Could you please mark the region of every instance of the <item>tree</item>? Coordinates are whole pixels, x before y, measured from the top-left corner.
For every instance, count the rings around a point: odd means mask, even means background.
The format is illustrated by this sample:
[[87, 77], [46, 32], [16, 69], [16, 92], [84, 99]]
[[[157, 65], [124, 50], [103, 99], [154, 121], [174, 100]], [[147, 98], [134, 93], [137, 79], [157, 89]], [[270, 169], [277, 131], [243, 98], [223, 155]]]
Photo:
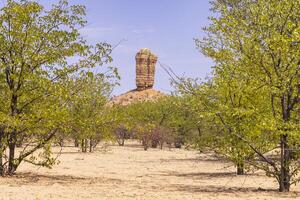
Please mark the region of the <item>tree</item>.
[[126, 119], [129, 120], [127, 124], [128, 127], [129, 125], [129, 130], [133, 131], [135, 133], [135, 137], [141, 140], [144, 148], [144, 150], [146, 150], [150, 147], [151, 137], [151, 132], [158, 126], [159, 122], [161, 119], [160, 112], [157, 108], [155, 102], [145, 101], [147, 102], [137, 102], [130, 105], [126, 107], [126, 112], [127, 114]]
[[247, 145], [236, 136], [241, 135], [246, 138], [254, 139], [257, 134], [257, 126], [248, 126], [256, 123], [257, 117], [253, 111], [254, 110], [253, 106], [254, 102], [249, 101], [247, 97], [246, 98], [241, 95], [241, 91], [246, 88], [236, 88], [233, 79], [220, 81], [219, 77], [214, 77], [214, 79], [204, 83], [200, 83], [190, 79], [182, 79], [177, 84], [177, 92], [182, 95], [181, 102], [177, 110], [185, 112], [184, 110], [189, 111], [188, 123], [183, 125], [191, 128], [193, 132], [198, 132], [198, 135], [190, 134], [193, 143], [202, 151], [214, 151], [216, 155], [224, 157], [234, 163], [237, 168], [237, 174], [239, 175], [244, 174], [244, 170], [248, 161], [253, 157], [253, 153]]
[[107, 103], [114, 85], [117, 83], [110, 79], [115, 78], [114, 71], [112, 71], [109, 73], [107, 72], [105, 76], [102, 74], [94, 74], [91, 72], [83, 73], [78, 77], [73, 78], [68, 82], [70, 90], [70, 96], [72, 96], [68, 104], [69, 116], [69, 123], [70, 131], [72, 138], [78, 141], [81, 141], [81, 147], [83, 152], [86, 152], [88, 144], [87, 143], [89, 139], [90, 153], [102, 138], [109, 138], [109, 134], [111, 127], [114, 123], [114, 120], [109, 109], [110, 108], [106, 108], [106, 103]]
[[172, 97], [162, 97], [154, 101], [136, 102], [130, 105], [122, 107], [124, 115], [121, 121], [120, 119], [120, 124], [129, 131], [134, 133], [134, 137], [141, 140], [145, 150], [146, 150], [151, 146], [155, 149], [159, 144], [161, 148], [165, 142], [171, 143], [173, 139], [174, 130], [169, 126], [168, 121], [171, 116], [173, 111], [171, 101], [170, 101]]
[[[61, 0], [49, 10], [45, 10], [42, 5], [34, 1], [26, 1], [8, 0], [1, 10], [0, 17], [0, 86], [1, 90], [0, 103], [1, 129], [0, 134], [2, 173], [13, 174], [22, 161], [26, 161], [38, 165], [49, 167], [54, 164], [54, 160], [51, 156], [50, 146], [51, 142], [59, 132], [64, 132], [68, 121], [68, 111], [66, 105], [71, 96], [67, 96], [68, 90], [64, 83], [65, 79], [80, 71], [102, 65], [111, 61], [111, 46], [103, 42], [94, 46], [88, 44], [80, 35], [79, 28], [85, 27], [85, 7], [80, 5], [69, 5], [67, 0]], [[16, 155], [16, 144], [24, 144], [23, 149]], [[37, 158], [33, 153], [40, 149], [44, 150]], [[9, 152], [8, 159], [3, 152], [8, 148]], [[71, 58], [76, 58], [74, 62], [70, 62]]]
[[[207, 33], [207, 37], [202, 39], [196, 39], [196, 43], [203, 53], [213, 59], [216, 64], [214, 72], [217, 79], [230, 81], [232, 77], [243, 87], [247, 86], [249, 89], [240, 91], [242, 96], [249, 97], [262, 95], [265, 97], [260, 102], [256, 102], [255, 110], [255, 115], [259, 116], [257, 122], [262, 128], [267, 123], [269, 128], [265, 130], [261, 128], [261, 133], [268, 133], [273, 136], [268, 138], [273, 142], [279, 143], [279, 151], [275, 159], [268, 156], [256, 146], [255, 142], [240, 134], [233, 134], [251, 148], [252, 150], [260, 159], [252, 163], [255, 166], [266, 171], [268, 175], [275, 177], [279, 184], [279, 191], [284, 192], [290, 190], [290, 185], [299, 182], [297, 175], [299, 171], [299, 166], [298, 162], [299, 156], [299, 105], [300, 101], [299, 96], [300, 92], [299, 77], [300, 62], [299, 58], [300, 52], [299, 31], [300, 33], [299, 20], [300, 12], [299, 14], [300, 0], [295, 0], [216, 0], [212, 2], [212, 9], [217, 15], [210, 18], [212, 22], [210, 26], [204, 29]], [[227, 127], [229, 123], [221, 119]], [[255, 126], [251, 122], [251, 126]]]

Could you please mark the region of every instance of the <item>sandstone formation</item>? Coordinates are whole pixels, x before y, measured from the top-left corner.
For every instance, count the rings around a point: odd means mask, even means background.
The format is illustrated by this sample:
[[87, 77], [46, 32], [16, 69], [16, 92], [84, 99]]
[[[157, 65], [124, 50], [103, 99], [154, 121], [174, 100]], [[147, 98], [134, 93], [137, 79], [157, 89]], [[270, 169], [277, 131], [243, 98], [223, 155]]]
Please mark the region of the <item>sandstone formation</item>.
[[108, 104], [108, 106], [113, 106], [114, 104], [123, 105], [125, 106], [138, 101], [154, 101], [161, 97], [165, 96], [165, 94], [159, 91], [152, 89], [154, 84], [155, 70], [155, 65], [157, 61], [157, 56], [152, 53], [149, 49], [144, 48], [139, 51], [136, 55], [136, 84], [137, 88], [134, 90], [132, 90], [121, 95], [112, 98]]
[[135, 58], [136, 60], [136, 82], [137, 90], [140, 91], [147, 89], [151, 89], [153, 87], [154, 83], [155, 70], [155, 66], [157, 61], [157, 56], [152, 53], [149, 49], [143, 48], [145, 49], [142, 49], [137, 53]]
[[165, 96], [165, 94], [159, 91], [152, 89], [147, 89], [145, 90], [140, 91], [136, 90], [133, 90], [118, 96], [114, 97], [108, 104], [108, 106], [113, 106], [114, 104], [118, 105], [122, 105], [125, 106], [135, 102], [142, 101], [154, 101], [161, 97]]

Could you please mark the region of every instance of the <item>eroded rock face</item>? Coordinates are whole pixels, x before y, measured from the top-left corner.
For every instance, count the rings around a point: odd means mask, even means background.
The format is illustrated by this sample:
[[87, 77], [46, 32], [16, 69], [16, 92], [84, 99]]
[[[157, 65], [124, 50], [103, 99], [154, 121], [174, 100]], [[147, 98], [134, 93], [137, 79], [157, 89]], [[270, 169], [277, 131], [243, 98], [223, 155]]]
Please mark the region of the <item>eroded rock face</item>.
[[145, 48], [146, 49], [141, 49], [136, 55], [136, 82], [137, 90], [140, 91], [153, 88], [154, 83], [155, 71], [155, 67], [157, 60], [157, 56], [153, 54], [150, 50]]

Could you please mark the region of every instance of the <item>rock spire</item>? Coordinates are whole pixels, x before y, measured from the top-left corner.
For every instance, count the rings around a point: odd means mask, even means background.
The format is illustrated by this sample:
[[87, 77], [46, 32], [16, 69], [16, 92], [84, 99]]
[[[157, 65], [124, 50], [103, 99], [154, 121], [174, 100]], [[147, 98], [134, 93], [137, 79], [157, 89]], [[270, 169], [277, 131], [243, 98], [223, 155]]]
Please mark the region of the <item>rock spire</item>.
[[135, 59], [136, 59], [136, 81], [137, 91], [141, 91], [152, 88], [154, 84], [155, 72], [155, 67], [157, 60], [157, 56], [150, 51], [149, 49], [145, 48], [144, 48], [137, 52]]

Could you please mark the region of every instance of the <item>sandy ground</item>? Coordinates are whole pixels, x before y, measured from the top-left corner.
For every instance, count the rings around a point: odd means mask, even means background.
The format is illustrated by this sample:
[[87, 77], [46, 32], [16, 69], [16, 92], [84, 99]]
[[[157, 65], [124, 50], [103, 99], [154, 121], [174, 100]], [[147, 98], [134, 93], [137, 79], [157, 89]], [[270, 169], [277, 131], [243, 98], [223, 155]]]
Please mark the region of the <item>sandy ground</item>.
[[232, 200], [241, 199], [300, 199], [300, 186], [294, 186], [292, 192], [288, 194], [281, 194], [276, 192], [277, 184], [273, 179], [267, 178], [262, 174], [258, 173], [241, 176], [234, 175], [234, 168], [230, 167], [230, 163], [223, 162], [205, 154], [200, 154], [196, 151], [191, 151], [179, 149], [164, 150], [152, 149], [145, 151], [139, 146], [131, 144], [125, 147], [111, 146], [104, 151], [100, 149], [93, 153], [80, 153], [77, 148], [64, 148], [60, 158], [60, 164], [55, 166], [51, 169], [40, 168], [27, 164], [22, 165], [19, 169], [15, 177], [0, 178], [0, 199], [24, 200], [29, 199], [86, 199], [90, 200], [95, 199], [111, 199], [115, 200], [138, 199], [153, 199], [158, 200], [175, 199], [181, 200], [204, 199], [228, 199]]

